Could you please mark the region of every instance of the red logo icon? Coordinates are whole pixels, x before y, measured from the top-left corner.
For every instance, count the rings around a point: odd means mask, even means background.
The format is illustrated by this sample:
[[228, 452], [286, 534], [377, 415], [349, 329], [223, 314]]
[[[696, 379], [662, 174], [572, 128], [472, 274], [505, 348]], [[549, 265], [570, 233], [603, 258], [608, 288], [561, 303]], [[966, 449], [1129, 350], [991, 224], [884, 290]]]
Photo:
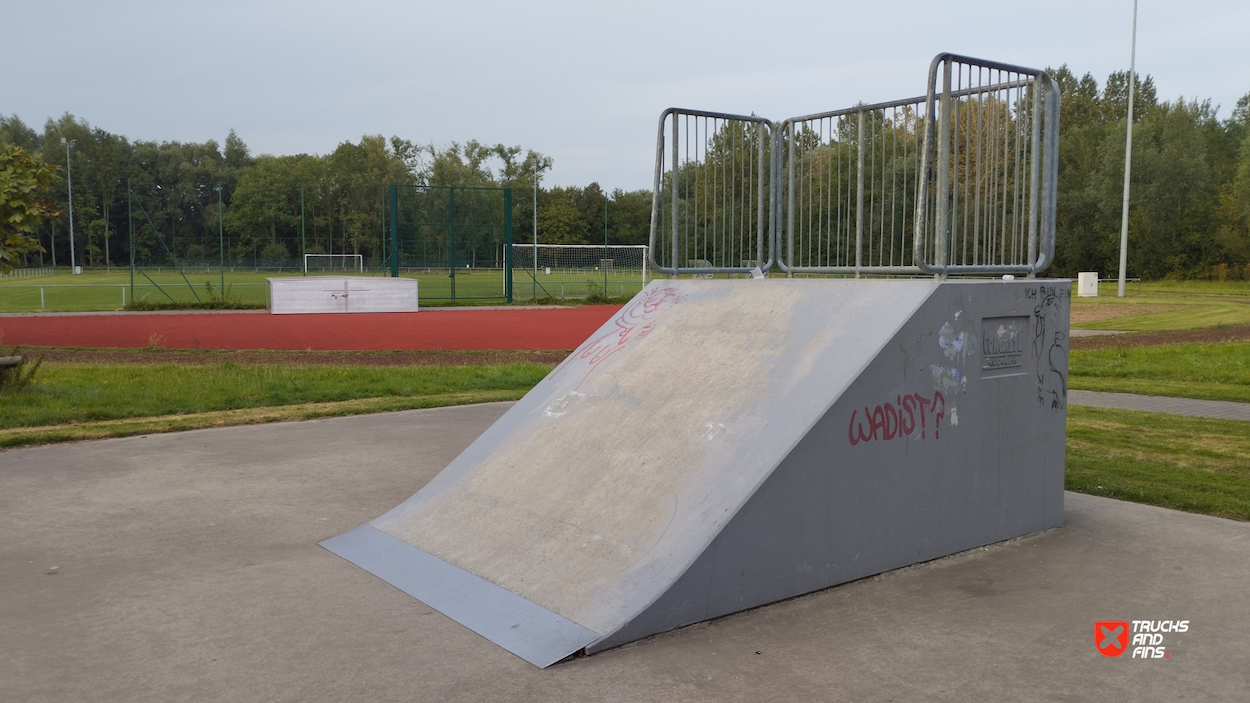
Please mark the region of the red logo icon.
[[1124, 653], [1127, 647], [1129, 638], [1129, 623], [1125, 621], [1097, 621], [1095, 625], [1095, 643], [1098, 650], [1102, 655], [1111, 658], [1117, 657]]

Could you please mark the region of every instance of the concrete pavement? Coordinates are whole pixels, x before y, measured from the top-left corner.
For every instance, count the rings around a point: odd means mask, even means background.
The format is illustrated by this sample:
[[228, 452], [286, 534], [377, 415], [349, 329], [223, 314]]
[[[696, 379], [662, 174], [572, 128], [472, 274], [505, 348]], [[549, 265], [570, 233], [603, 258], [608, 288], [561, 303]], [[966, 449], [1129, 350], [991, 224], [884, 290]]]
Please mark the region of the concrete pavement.
[[[504, 403], [75, 443], [0, 452], [0, 700], [25, 701], [541, 701], [1236, 700], [1250, 690], [1250, 598], [1250, 524], [1068, 493], [1064, 528], [862, 580], [539, 670], [316, 545], [319, 541], [357, 526], [401, 502], [431, 478], [508, 407]], [[1188, 633], [1164, 636], [1168, 659], [1105, 658], [1094, 649], [1096, 620], [1190, 620]]]
[[1250, 403], [1140, 395], [1136, 394], [1099, 392], [1075, 390], [1070, 390], [1067, 395], [1071, 404], [1084, 406], [1157, 412], [1207, 418], [1250, 421]]

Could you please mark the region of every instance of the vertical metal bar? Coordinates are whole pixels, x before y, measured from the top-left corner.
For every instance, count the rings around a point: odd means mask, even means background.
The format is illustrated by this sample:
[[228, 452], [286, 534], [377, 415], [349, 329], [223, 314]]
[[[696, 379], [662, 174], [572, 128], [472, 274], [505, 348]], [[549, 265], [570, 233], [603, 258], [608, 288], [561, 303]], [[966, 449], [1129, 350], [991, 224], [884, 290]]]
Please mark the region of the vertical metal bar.
[[514, 299], [513, 292], [513, 272], [512, 265], [513, 243], [512, 188], [505, 188], [504, 192], [505, 210], [505, 223], [504, 273], [506, 294], [506, 302], [511, 305]]
[[[1012, 254], [1011, 264], [1021, 264], [1026, 254], [1026, 247], [1023, 239], [1025, 235], [1023, 202], [1026, 192], [1022, 184], [1024, 173], [1025, 146], [1022, 131], [1020, 108], [1024, 101], [1024, 86], [1016, 88], [1016, 101], [1012, 104], [1016, 106], [1016, 117], [1012, 132], [1014, 137], [1013, 154], [1015, 160], [1013, 184], [1012, 243]], [[1015, 74], [1017, 80], [1020, 74]]]
[[[979, 91], [977, 95], [977, 125], [975, 201], [973, 217], [973, 265], [977, 265], [980, 261], [981, 251], [981, 222], [982, 206], [984, 198], [984, 166], [983, 159], [985, 91]], [[982, 86], [983, 69], [978, 68], [978, 87]]]
[[671, 246], [671, 265], [673, 269], [672, 278], [678, 278], [679, 245], [678, 240], [679, 194], [678, 180], [680, 171], [680, 161], [679, 130], [678, 123], [679, 117], [677, 113], [672, 114], [672, 182], [671, 187], [672, 195], [671, 212], [672, 224], [671, 233], [672, 237]]
[[608, 199], [605, 192], [604, 215], [604, 242], [603, 255], [599, 266], [603, 269], [604, 283], [603, 293], [606, 298], [608, 295], [608, 226]]
[[1007, 216], [1010, 170], [1012, 165], [1009, 161], [1008, 152], [1011, 128], [1010, 113], [1010, 88], [1008, 88], [1003, 103], [1003, 122], [1002, 133], [1003, 137], [1002, 150], [1002, 210], [998, 240], [999, 254], [999, 263], [1006, 263], [1007, 251], [1006, 244], [1008, 237], [1009, 226]]
[[1037, 272], [1037, 230], [1039, 205], [1038, 198], [1040, 185], [1039, 172], [1041, 151], [1040, 146], [1040, 132], [1041, 120], [1040, 101], [1042, 86], [1041, 81], [1034, 78], [1031, 84], [1032, 99], [1030, 185], [1028, 264], [1030, 268], [1029, 277], [1035, 277]]
[[[877, 172], [875, 167], [877, 151], [876, 147], [873, 148], [873, 159], [874, 163], [873, 174], [873, 185], [871, 198], [874, 204], [873, 208], [878, 214], [878, 250], [877, 265], [883, 265], [885, 236], [884, 225], [885, 221], [884, 214], [885, 199], [883, 191], [879, 209], [875, 204], [877, 200], [878, 191], [884, 187], [885, 176], [884, 139], [878, 135], [878, 128], [883, 120], [876, 120], [876, 114], [874, 111], [873, 130], [873, 142], [881, 141], [881, 178], [878, 183]], [[884, 119], [884, 111], [880, 114]]]
[[[950, 228], [949, 247], [947, 255], [950, 264], [958, 260], [957, 241], [960, 173], [959, 156], [959, 127], [960, 99], [955, 99], [953, 103], [949, 104], [953, 113], [950, 119], [952, 134], [952, 161], [951, 166], [953, 182], [951, 189]], [[963, 65], [956, 66], [955, 86], [956, 92], [962, 88]]]
[[449, 272], [451, 295], [453, 301], [456, 297], [456, 283], [455, 279], [456, 269], [455, 234], [455, 187], [449, 187]]
[[532, 218], [533, 234], [532, 269], [532, 299], [536, 301], [537, 299], [536, 291], [537, 287], [538, 248], [537, 235], [537, 216], [538, 212], [537, 207], [538, 175], [536, 172], [533, 187], [533, 214]]
[[304, 184], [301, 184], [301, 254], [303, 275], [307, 276], [306, 240], [305, 225], [305, 189]]
[[939, 140], [937, 162], [937, 196], [935, 205], [936, 213], [935, 249], [935, 265], [944, 270], [947, 264], [947, 234], [949, 211], [950, 140], [951, 68], [954, 59], [948, 58], [943, 63], [943, 91], [938, 119]]
[[[127, 189], [128, 205], [127, 209], [128, 221], [128, 228], [130, 252], [130, 274], [131, 300], [134, 301], [134, 286], [135, 258], [134, 239], [132, 209], [132, 192], [130, 179], [127, 179]], [[42, 289], [41, 291], [41, 307], [42, 305]]]
[[[713, 165], [699, 158], [699, 126], [703, 127], [704, 154], [706, 155], [706, 145], [708, 137], [708, 120], [695, 116], [693, 129], [695, 146], [693, 195], [694, 199], [693, 213], [695, 217], [693, 224], [695, 237], [693, 250], [690, 244], [689, 233], [686, 238], [686, 252], [685, 256], [688, 266], [692, 264], [691, 260], [692, 256], [699, 253], [698, 249], [700, 241], [698, 234], [698, 226], [701, 221], [704, 225], [705, 236], [707, 231], [709, 199], [706, 195], [702, 198], [702, 210], [700, 211], [700, 194], [709, 192], [711, 179], [715, 174]], [[689, 143], [691, 130], [687, 129], [687, 143]], [[689, 151], [687, 151], [687, 161], [689, 162]], [[715, 218], [715, 210], [711, 216]], [[702, 181], [702, 190], [699, 186]], [[712, 120], [713, 126], [716, 120]]]
[[398, 203], [398, 185], [392, 184], [390, 187], [390, 225], [391, 235], [390, 248], [391, 270], [391, 277], [398, 277]]
[[794, 234], [794, 217], [795, 189], [794, 166], [795, 150], [794, 123], [790, 122], [788, 128], [788, 135], [789, 143], [787, 148], [788, 158], [787, 178], [788, 190], [786, 263], [786, 278], [793, 278], [792, 270], [794, 265], [794, 248], [793, 244]]
[[757, 126], [758, 136], [758, 170], [756, 176], [757, 193], [756, 264], [762, 270], [766, 267], [763, 258], [764, 219], [764, 195], [765, 139], [765, 126], [760, 122]]
[[857, 172], [856, 220], [856, 246], [855, 277], [860, 279], [861, 275], [863, 238], [863, 210], [864, 188], [864, 112], [861, 108], [858, 113]]
[[695, 160], [691, 161], [691, 137], [690, 116], [686, 116], [685, 130], [685, 164], [693, 164], [694, 175], [693, 194], [694, 202], [692, 208], [687, 208], [687, 215], [683, 220], [683, 239], [685, 255], [688, 265], [691, 254], [691, 230], [695, 229], [697, 237], [698, 213], [698, 197], [699, 169], [697, 147], [698, 123], [698, 117], [694, 118], [694, 126], [693, 130], [696, 142], [695, 153]]

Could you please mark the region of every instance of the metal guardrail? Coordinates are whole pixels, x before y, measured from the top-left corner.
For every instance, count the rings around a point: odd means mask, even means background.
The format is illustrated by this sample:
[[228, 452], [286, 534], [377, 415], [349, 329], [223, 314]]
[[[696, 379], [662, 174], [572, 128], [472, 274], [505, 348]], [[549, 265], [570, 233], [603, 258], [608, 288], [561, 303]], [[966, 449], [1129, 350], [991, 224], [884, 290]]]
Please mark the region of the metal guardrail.
[[1038, 274], [1053, 262], [1059, 102], [1059, 87], [1044, 71], [942, 53], [931, 63], [927, 95], [791, 118], [775, 124], [763, 118], [672, 108], [662, 113], [658, 137], [651, 241], [654, 270], [669, 275], [732, 273], [775, 267], [788, 274]]
[[786, 119], [780, 125], [785, 196], [781, 202], [785, 241], [780, 269], [788, 273], [920, 273], [911, 244], [923, 151], [924, 97], [888, 102]]
[[[11, 296], [15, 293], [26, 291], [32, 293], [37, 290], [39, 295], [39, 310], [46, 310], [48, 306], [47, 296], [49, 292], [57, 295], [68, 292], [80, 293], [89, 289], [93, 290], [98, 289], [120, 289], [120, 306], [124, 308], [130, 298], [128, 291], [145, 290], [145, 295], [153, 290], [161, 290], [159, 285], [151, 283], [121, 284], [113, 284], [24, 284], [6, 285], [0, 289], [5, 294]], [[230, 283], [230, 288], [268, 287], [269, 283]], [[172, 301], [172, 296], [165, 294]], [[182, 289], [174, 288], [175, 292]]]
[[1054, 260], [1060, 94], [1057, 84], [1045, 71], [950, 54], [939, 54], [930, 65], [926, 112], [938, 117], [925, 122], [925, 142], [915, 234], [917, 262], [923, 272], [941, 274], [1038, 274]]
[[[747, 273], [757, 266], [768, 271], [773, 261], [771, 205], [774, 162], [771, 155], [774, 130], [771, 121], [760, 117], [671, 108], [661, 115], [658, 134], [649, 255], [655, 272], [674, 275], [685, 274]], [[672, 136], [666, 148], [666, 130]]]

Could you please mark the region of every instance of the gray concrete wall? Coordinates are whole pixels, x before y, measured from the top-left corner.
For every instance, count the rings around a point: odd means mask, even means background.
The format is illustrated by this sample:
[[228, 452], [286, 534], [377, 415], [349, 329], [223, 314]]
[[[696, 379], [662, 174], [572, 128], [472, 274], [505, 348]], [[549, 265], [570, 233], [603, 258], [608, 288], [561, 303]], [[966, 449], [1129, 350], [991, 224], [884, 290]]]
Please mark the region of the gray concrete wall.
[[[805, 436], [683, 577], [626, 627], [590, 647], [596, 651], [651, 634], [1062, 524], [1069, 286], [1064, 282], [1012, 282], [947, 283], [938, 288]], [[824, 366], [824, 373], [845, 373], [832, 358]], [[873, 431], [874, 416], [885, 424]]]

